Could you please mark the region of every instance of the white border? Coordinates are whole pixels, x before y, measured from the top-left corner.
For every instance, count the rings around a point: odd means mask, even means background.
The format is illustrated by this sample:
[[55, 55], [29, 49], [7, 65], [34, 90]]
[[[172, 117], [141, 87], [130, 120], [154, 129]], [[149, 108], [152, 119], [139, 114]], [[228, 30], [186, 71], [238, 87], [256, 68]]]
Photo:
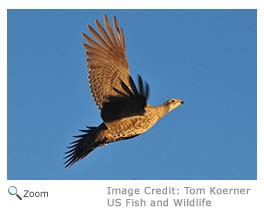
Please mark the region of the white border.
[[7, 140], [6, 142], [7, 136], [7, 21], [6, 10], [0, 8], [0, 62], [0, 101], [1, 99], [0, 108], [0, 117], [1, 115], [0, 121], [1, 119], [0, 128], [0, 161], [1, 165], [0, 176], [1, 180], [6, 180], [6, 173], [7, 144]]
[[131, 1], [127, 0], [100, 0], [96, 1], [92, 0], [65, 0], [62, 2], [59, 0], [47, 0], [43, 1], [25, 0], [3, 0], [5, 6], [7, 6], [2, 8], [17, 9], [79, 9], [204, 9], [253, 9], [260, 8], [261, 4], [261, 0], [216, 0], [212, 1], [208, 0], [187, 0], [183, 1], [167, 0], [159, 1], [161, 0], [153, 0], [150, 2], [147, 0], [135, 0]]
[[[154, 0], [150, 1], [146, 0], [132, 0], [128, 1], [122, 0], [100, 0], [96, 1], [86, 0], [66, 0], [62, 1], [58, 0], [47, 0], [43, 1], [25, 0], [2, 0], [0, 6], [0, 94], [1, 98], [0, 111], [1, 120], [0, 133], [0, 161], [1, 165], [0, 176], [0, 203], [1, 209], [45, 209], [49, 208], [70, 209], [76, 208], [105, 209], [106, 191], [106, 186], [141, 187], [145, 185], [160, 186], [168, 185], [181, 187], [186, 186], [207, 187], [213, 185], [221, 187], [248, 187], [252, 188], [252, 194], [247, 197], [219, 197], [216, 205], [209, 209], [246, 209], [250, 208], [257, 209], [263, 209], [264, 205], [262, 201], [264, 193], [263, 152], [264, 125], [263, 110], [264, 105], [263, 98], [263, 81], [264, 75], [263, 71], [264, 45], [263, 39], [264, 35], [263, 31], [264, 21], [263, 1], [257, 0], [227, 0], [217, 1], [193, 0], [178, 2], [174, 0]], [[257, 17], [258, 17], [258, 45], [257, 52], [258, 66], [257, 76], [258, 74], [257, 84], [258, 94], [257, 109], [258, 113], [257, 126], [258, 147], [257, 151], [258, 165], [258, 181], [7, 181], [6, 172], [7, 143], [6, 141], [7, 135], [7, 113], [7, 100], [7, 19], [7, 9], [258, 9]], [[15, 196], [11, 196], [6, 192], [9, 185], [17, 185], [20, 189], [43, 190], [48, 190], [51, 196], [47, 199], [26, 199], [19, 201]]]
[[264, 166], [263, 165], [264, 155], [263, 151], [264, 147], [263, 141], [264, 137], [264, 114], [263, 110], [264, 104], [264, 98], [263, 93], [264, 83], [263, 81], [264, 77], [263, 68], [264, 70], [264, 65], [263, 61], [264, 57], [264, 41], [263, 43], [264, 32], [263, 28], [264, 24], [264, 8], [260, 8], [262, 9], [258, 9], [257, 16], [257, 156], [258, 180], [264, 180], [264, 169], [263, 171]]

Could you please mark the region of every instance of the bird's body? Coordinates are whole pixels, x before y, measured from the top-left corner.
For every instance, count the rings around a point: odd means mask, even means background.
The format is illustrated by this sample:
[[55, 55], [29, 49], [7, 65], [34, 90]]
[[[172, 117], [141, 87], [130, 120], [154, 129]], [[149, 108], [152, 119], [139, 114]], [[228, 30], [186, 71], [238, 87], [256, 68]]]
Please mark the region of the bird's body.
[[155, 108], [149, 105], [146, 109], [145, 113], [143, 115], [139, 115], [127, 117], [122, 119], [107, 123], [105, 123], [108, 129], [107, 136], [111, 142], [121, 138], [129, 138], [143, 133], [152, 127], [158, 120], [159, 119], [155, 111]]
[[104, 18], [106, 29], [96, 20], [96, 24], [100, 34], [99, 34], [89, 25], [90, 32], [95, 37], [96, 42], [85, 34], [83, 35], [90, 45], [84, 44], [86, 51], [89, 73], [89, 81], [92, 94], [97, 105], [101, 112], [103, 123], [97, 127], [87, 127], [87, 130], [80, 130], [84, 133], [78, 136], [78, 140], [72, 142], [67, 153], [65, 165], [66, 167], [70, 166], [87, 155], [98, 146], [102, 146], [124, 139], [132, 138], [145, 132], [151, 128], [155, 123], [170, 111], [184, 103], [179, 99], [171, 99], [158, 106], [153, 106], [147, 103], [149, 92], [149, 88], [148, 84], [143, 82], [142, 78], [138, 75], [138, 88], [135, 84], [130, 75], [125, 50], [125, 39], [123, 30], [118, 27], [116, 17], [114, 17], [114, 32], [106, 16]]

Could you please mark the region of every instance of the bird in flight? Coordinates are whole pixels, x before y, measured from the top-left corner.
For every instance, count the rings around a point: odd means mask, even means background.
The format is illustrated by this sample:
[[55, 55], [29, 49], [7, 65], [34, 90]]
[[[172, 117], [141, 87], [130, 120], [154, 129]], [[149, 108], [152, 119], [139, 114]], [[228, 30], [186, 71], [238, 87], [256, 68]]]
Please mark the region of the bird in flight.
[[95, 127], [87, 126], [87, 130], [80, 130], [83, 134], [76, 136], [77, 140], [73, 141], [68, 148], [65, 159], [65, 167], [69, 167], [86, 156], [97, 147], [121, 140], [132, 138], [141, 134], [148, 130], [160, 119], [169, 112], [184, 103], [182, 99], [171, 99], [158, 106], [153, 106], [147, 103], [149, 92], [149, 87], [147, 83], [142, 80], [141, 76], [138, 76], [137, 86], [130, 75], [126, 52], [125, 38], [123, 29], [118, 26], [117, 18], [114, 16], [113, 27], [111, 27], [110, 22], [105, 14], [104, 21], [105, 28], [98, 20], [95, 20], [98, 32], [90, 25], [87, 26], [94, 39], [88, 36], [84, 33], [82, 34], [84, 38], [88, 43], [83, 45], [86, 51], [89, 83], [92, 95], [97, 106], [100, 111], [103, 122], [99, 126]]

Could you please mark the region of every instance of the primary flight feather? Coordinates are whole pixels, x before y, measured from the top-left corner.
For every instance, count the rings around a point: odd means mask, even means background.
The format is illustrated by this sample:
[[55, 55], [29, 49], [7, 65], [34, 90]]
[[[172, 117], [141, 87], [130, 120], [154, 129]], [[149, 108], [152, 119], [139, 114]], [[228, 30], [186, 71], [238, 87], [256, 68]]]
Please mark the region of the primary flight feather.
[[83, 33], [83, 36], [87, 43], [83, 44], [86, 51], [88, 67], [90, 89], [96, 104], [100, 110], [103, 123], [96, 127], [89, 127], [85, 130], [80, 130], [83, 134], [76, 136], [77, 140], [73, 141], [69, 147], [65, 159], [65, 167], [69, 167], [86, 156], [97, 147], [101, 146], [124, 139], [128, 139], [144, 133], [149, 129], [160, 119], [170, 111], [183, 104], [183, 100], [179, 99], [171, 99], [158, 106], [151, 106], [147, 101], [149, 94], [149, 87], [147, 83], [143, 81], [139, 75], [137, 86], [130, 75], [126, 53], [125, 37], [123, 29], [119, 27], [116, 17], [114, 17], [114, 23], [112, 28], [106, 15], [104, 18], [104, 28], [98, 20], [95, 21], [98, 31], [88, 24], [88, 28], [94, 39]]

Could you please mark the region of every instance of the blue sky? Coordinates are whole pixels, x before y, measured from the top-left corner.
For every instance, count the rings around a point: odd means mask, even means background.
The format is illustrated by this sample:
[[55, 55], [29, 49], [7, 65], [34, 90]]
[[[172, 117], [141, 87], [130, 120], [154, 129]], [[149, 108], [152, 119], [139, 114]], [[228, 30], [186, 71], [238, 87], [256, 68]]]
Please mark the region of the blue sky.
[[[8, 10], [8, 179], [127, 179], [256, 179], [256, 20], [256, 10]], [[93, 126], [101, 124], [100, 114], [95, 105], [88, 86], [85, 56], [81, 32], [88, 32], [87, 23], [94, 25], [95, 17], [101, 21], [104, 14], [108, 15], [110, 20], [115, 14], [125, 33], [128, 59], [132, 75], [140, 74], [150, 85], [150, 104], [157, 105], [170, 98], [182, 98], [185, 104], [167, 115], [146, 133], [128, 141], [121, 141], [98, 149], [72, 167], [65, 169], [63, 163], [64, 152], [74, 136], [80, 134], [79, 130], [88, 125]]]

